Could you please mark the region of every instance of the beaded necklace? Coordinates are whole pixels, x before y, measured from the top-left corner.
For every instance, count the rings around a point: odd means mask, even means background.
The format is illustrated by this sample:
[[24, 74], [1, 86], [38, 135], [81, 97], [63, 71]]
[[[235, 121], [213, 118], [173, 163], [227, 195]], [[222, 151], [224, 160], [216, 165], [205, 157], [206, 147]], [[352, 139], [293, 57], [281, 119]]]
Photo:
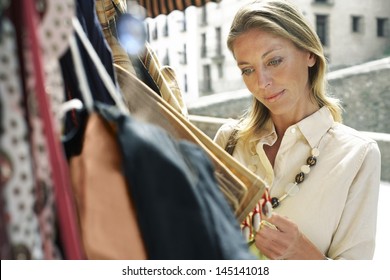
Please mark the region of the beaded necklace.
[[299, 191], [299, 187], [298, 185], [304, 181], [306, 175], [310, 173], [311, 169], [315, 164], [316, 166], [317, 158], [320, 153], [318, 148], [316, 147], [311, 150], [311, 155], [307, 158], [306, 163], [306, 164], [301, 166], [300, 171], [295, 177], [295, 182], [288, 184], [285, 189], [285, 193], [279, 198], [273, 196], [271, 200], [272, 208], [274, 208], [278, 207], [283, 200], [290, 196], [292, 196], [296, 195]]
[[[272, 210], [280, 205], [280, 203], [288, 197], [296, 195], [300, 189], [298, 185], [302, 183], [305, 179], [305, 176], [309, 174], [311, 170], [311, 167], [315, 166], [317, 162], [317, 158], [320, 153], [319, 148], [322, 138], [322, 136], [317, 146], [311, 150], [311, 154], [307, 159], [305, 164], [301, 166], [300, 171], [295, 177], [295, 181], [287, 185], [285, 189], [285, 193], [280, 197], [270, 197], [269, 187], [266, 188], [262, 198], [256, 205], [253, 211], [246, 218], [242, 223], [241, 227], [243, 235], [249, 244], [254, 242], [254, 237], [257, 231], [263, 222], [262, 215], [269, 217], [272, 215]], [[234, 129], [228, 139], [225, 149], [232, 156], [238, 140], [236, 137], [238, 130]], [[252, 150], [252, 164], [247, 167], [253, 172], [256, 172], [257, 166], [260, 160], [259, 156]], [[268, 226], [271, 226], [268, 222]]]
[[[282, 201], [286, 199], [287, 197], [296, 195], [300, 191], [299, 185], [304, 181], [306, 176], [310, 173], [312, 167], [316, 165], [318, 157], [320, 153], [318, 146], [311, 150], [311, 155], [307, 159], [305, 164], [301, 166], [300, 171], [295, 177], [295, 181], [287, 185], [285, 189], [285, 193], [280, 197], [274, 197], [270, 198], [269, 187], [266, 188], [261, 201], [256, 205], [254, 209], [250, 218], [249, 214], [242, 224], [242, 232], [244, 236], [249, 243], [250, 244], [254, 242], [254, 238], [257, 231], [261, 226], [263, 222], [262, 217], [261, 219], [262, 214], [268, 217], [272, 216], [272, 210], [278, 207]], [[274, 226], [269, 224], [268, 226]]]

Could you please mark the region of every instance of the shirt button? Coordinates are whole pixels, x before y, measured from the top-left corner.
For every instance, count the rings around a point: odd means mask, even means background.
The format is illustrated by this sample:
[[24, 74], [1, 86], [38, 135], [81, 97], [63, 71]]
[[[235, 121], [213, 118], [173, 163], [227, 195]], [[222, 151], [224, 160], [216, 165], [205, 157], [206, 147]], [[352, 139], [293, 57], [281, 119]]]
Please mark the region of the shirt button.
[[253, 165], [257, 165], [259, 163], [260, 159], [258, 155], [256, 154], [257, 155], [253, 155], [252, 154], [251, 159]]
[[256, 165], [248, 165], [248, 169], [254, 173], [255, 171], [256, 173], [257, 167]]
[[291, 133], [294, 134], [296, 132], [296, 128], [295, 127], [291, 129]]

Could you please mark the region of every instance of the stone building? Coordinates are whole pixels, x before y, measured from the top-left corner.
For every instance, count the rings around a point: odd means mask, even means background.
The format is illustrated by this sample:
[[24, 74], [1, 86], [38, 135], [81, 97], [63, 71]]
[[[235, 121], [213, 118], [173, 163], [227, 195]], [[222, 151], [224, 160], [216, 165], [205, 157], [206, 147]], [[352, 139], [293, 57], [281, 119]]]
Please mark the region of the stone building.
[[[226, 46], [226, 40], [230, 25], [235, 13], [240, 6], [253, 0], [221, 0], [220, 3], [210, 3], [201, 8], [190, 7], [184, 13], [176, 11], [167, 16], [161, 15], [154, 19], [146, 18], [149, 42], [157, 52], [162, 64], [169, 64], [175, 69], [186, 100], [190, 102], [199, 96], [236, 90], [244, 87], [240, 74], [233, 58]], [[316, 30], [323, 43], [325, 52], [332, 70], [369, 61], [390, 55], [390, 0], [290, 0], [296, 3]]]

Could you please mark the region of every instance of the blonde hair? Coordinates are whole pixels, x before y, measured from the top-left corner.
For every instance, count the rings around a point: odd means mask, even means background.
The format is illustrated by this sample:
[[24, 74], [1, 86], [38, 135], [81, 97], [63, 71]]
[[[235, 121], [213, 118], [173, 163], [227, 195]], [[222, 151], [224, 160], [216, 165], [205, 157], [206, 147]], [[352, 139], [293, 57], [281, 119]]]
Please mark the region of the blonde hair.
[[[314, 66], [309, 68], [309, 81], [314, 99], [320, 107], [324, 106], [328, 107], [335, 121], [341, 122], [342, 118], [341, 114], [342, 108], [338, 99], [328, 96], [326, 90], [327, 83], [326, 79], [327, 63], [320, 40], [315, 31], [310, 26], [301, 12], [292, 4], [287, 1], [281, 0], [264, 0], [254, 2], [244, 6], [237, 12], [230, 29], [227, 41], [227, 45], [234, 56], [233, 45], [238, 37], [249, 30], [254, 29], [260, 29], [291, 41], [300, 49], [305, 50], [313, 54], [316, 58], [316, 62]], [[264, 126], [270, 115], [268, 109], [254, 97], [251, 108], [250, 107], [241, 121], [240, 131], [237, 137], [247, 138]]]

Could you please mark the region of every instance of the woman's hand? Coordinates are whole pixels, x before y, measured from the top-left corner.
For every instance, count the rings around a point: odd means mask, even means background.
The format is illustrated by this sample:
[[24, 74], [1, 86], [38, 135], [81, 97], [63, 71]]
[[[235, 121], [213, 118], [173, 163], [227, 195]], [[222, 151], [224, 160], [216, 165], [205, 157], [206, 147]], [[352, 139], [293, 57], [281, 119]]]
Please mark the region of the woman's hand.
[[266, 220], [278, 228], [274, 229], [267, 226], [262, 227], [257, 233], [255, 237], [255, 243], [257, 248], [266, 256], [270, 259], [306, 260], [313, 259], [322, 260], [326, 259], [322, 252], [302, 233], [299, 230], [296, 224], [291, 221], [287, 218], [277, 214], [273, 213], [272, 217]]

